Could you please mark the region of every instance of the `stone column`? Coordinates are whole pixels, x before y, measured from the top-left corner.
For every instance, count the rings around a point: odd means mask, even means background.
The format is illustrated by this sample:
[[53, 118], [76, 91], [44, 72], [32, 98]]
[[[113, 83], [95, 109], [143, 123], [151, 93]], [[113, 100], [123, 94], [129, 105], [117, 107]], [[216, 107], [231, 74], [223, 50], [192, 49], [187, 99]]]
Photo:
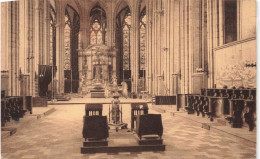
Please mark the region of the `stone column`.
[[172, 83], [175, 81], [174, 80], [174, 73], [176, 76], [175, 75], [178, 85], [174, 87], [177, 87], [176, 90], [177, 93], [181, 93], [181, 54], [180, 31], [180, 27], [181, 29], [180, 22], [180, 1], [178, 0], [172, 0], [174, 3], [174, 5], [171, 5], [172, 7], [171, 11], [173, 11], [171, 14], [171, 19], [174, 19], [174, 23], [171, 25], [174, 27], [172, 27], [171, 45], [173, 45], [174, 52], [172, 58], [171, 58], [173, 62]]
[[112, 67], [113, 65], [112, 70], [112, 77], [116, 77], [116, 52], [113, 52], [112, 55]]
[[184, 90], [184, 80], [185, 82], [184, 77], [185, 67], [184, 52], [185, 54], [184, 49], [184, 17], [183, 19], [184, 15], [184, 1], [181, 0], [180, 3], [179, 15], [180, 17], [180, 30], [179, 37], [180, 47], [179, 49], [181, 57], [180, 60], [181, 66], [180, 64], [181, 72], [181, 93], [185, 93]]
[[185, 79], [184, 84], [185, 82], [184, 87], [184, 91], [185, 93], [189, 93], [189, 83], [190, 79], [189, 74], [190, 73], [189, 70], [189, 11], [188, 13], [189, 0], [185, 0], [184, 3], [184, 44], [185, 42], [184, 47], [185, 53], [184, 62], [185, 64], [184, 81]]
[[163, 50], [165, 54], [164, 61], [165, 61], [164, 70], [165, 71], [164, 74], [165, 87], [167, 88], [166, 92], [169, 96], [170, 92], [170, 75], [171, 77], [170, 68], [170, 63], [169, 59], [170, 59], [169, 38], [170, 33], [169, 30], [170, 29], [169, 22], [170, 22], [169, 18], [170, 8], [169, 10], [170, 4], [170, 0], [166, 0], [168, 1], [163, 1], [164, 15], [164, 29], [165, 27], [164, 32], [165, 38], [164, 46]]
[[[11, 29], [9, 22], [11, 18], [10, 10], [11, 4], [11, 2], [4, 2], [2, 3], [1, 4], [1, 58], [2, 60], [5, 59], [4, 61], [1, 61], [1, 71], [7, 71], [4, 73], [5, 72], [1, 72], [1, 78], [2, 82], [5, 74], [6, 80], [7, 81], [8, 79], [8, 95], [11, 96], [12, 94], [12, 89], [11, 70], [11, 52], [12, 54], [10, 47], [11, 37], [11, 33], [10, 29]], [[2, 87], [3, 89], [3, 86]]]
[[[187, 11], [186, 9], [187, 15], [187, 24], [188, 28], [187, 32], [187, 43], [188, 41], [187, 49], [187, 53], [188, 57], [187, 60], [188, 64], [187, 67], [188, 75], [187, 79], [188, 79], [187, 89], [187, 93], [193, 93], [192, 80], [192, 75], [194, 72], [194, 62], [197, 61], [199, 68], [201, 65], [201, 54], [202, 54], [200, 46], [201, 46], [201, 33], [200, 35], [201, 29], [201, 22], [200, 17], [201, 19], [200, 10], [201, 0], [193, 2], [195, 1], [192, 0], [187, 0]], [[194, 58], [194, 57], [196, 53], [197, 57]]]
[[39, 51], [40, 45], [40, 21], [39, 17], [40, 13], [39, 9], [39, 0], [34, 0], [34, 4], [35, 8], [34, 9], [34, 30], [35, 30], [33, 35], [34, 37], [34, 54], [33, 67], [34, 73], [35, 71], [33, 78], [34, 76], [33, 89], [33, 96], [38, 96], [38, 81], [39, 73], [38, 71], [39, 67], [39, 63], [40, 49]]
[[209, 66], [208, 69], [209, 73], [208, 84], [208, 88], [212, 88], [214, 85], [214, 79], [213, 72], [214, 72], [213, 68], [214, 63], [213, 58], [213, 49], [216, 45], [217, 47], [217, 30], [216, 26], [218, 25], [217, 22], [217, 5], [216, 7], [217, 1], [208, 1], [207, 10], [207, 19], [208, 41], [208, 62]]
[[57, 94], [61, 94], [64, 93], [64, 32], [65, 22], [64, 18], [65, 14], [65, 9], [64, 2], [65, 1], [61, 0], [59, 2], [58, 0], [56, 12], [57, 16], [56, 35], [56, 59], [57, 71], [56, 76], [54, 81], [56, 81], [56, 86]]
[[39, 64], [45, 65], [46, 64], [45, 62], [46, 56], [43, 51], [47, 49], [43, 49], [44, 43], [44, 38], [45, 26], [46, 22], [45, 24], [44, 13], [45, 10], [44, 5], [44, 0], [39, 0], [39, 27], [39, 61], [38, 65]]
[[151, 71], [152, 71], [151, 77], [152, 83], [152, 95], [157, 95], [157, 69], [156, 60], [158, 60], [156, 56], [156, 42], [157, 38], [155, 32], [156, 34], [156, 23], [158, 23], [156, 16], [157, 16], [155, 11], [157, 10], [155, 1], [152, 1], [152, 11], [151, 15], [152, 19], [152, 46], [151, 55], [152, 59], [151, 63], [152, 63]]
[[[219, 39], [220, 37], [219, 42], [219, 46], [223, 45], [224, 41], [224, 26], [223, 22], [224, 24], [223, 17], [224, 17], [223, 12], [224, 12], [223, 9], [224, 8], [223, 5], [223, 1], [221, 0], [217, 1], [219, 2], [219, 8], [218, 12], [219, 16]], [[209, 14], [208, 12], [207, 14]], [[206, 9], [207, 11], [207, 8]]]
[[43, 53], [44, 57], [43, 60], [43, 64], [49, 65], [50, 63], [50, 57], [49, 52], [50, 48], [49, 47], [50, 39], [49, 35], [50, 29], [50, 8], [49, 4], [50, 5], [48, 0], [44, 0], [44, 14], [43, 18], [44, 16], [43, 22], [44, 26], [43, 27]]
[[146, 18], [147, 16], [146, 27], [146, 59], [146, 90], [150, 93], [148, 94], [152, 94], [152, 82], [151, 78], [152, 72], [152, 62], [151, 64], [152, 56], [151, 57], [152, 49], [152, 31], [152, 17], [151, 12], [152, 14], [152, 7], [151, 9], [152, 3], [151, 1], [147, 1], [146, 4]]
[[27, 23], [28, 21], [26, 30], [28, 39], [26, 42], [28, 43], [24, 44], [28, 47], [27, 58], [27, 69], [29, 76], [29, 93], [32, 97], [34, 95], [34, 91], [33, 89], [34, 85], [35, 73], [33, 68], [34, 54], [33, 47], [34, 43], [33, 38], [34, 40], [34, 33], [33, 35], [34, 29], [33, 23], [34, 19], [34, 8], [33, 0], [29, 0], [26, 2], [28, 6], [28, 12], [25, 14], [28, 14]]
[[115, 24], [114, 18], [113, 17], [113, 13], [114, 5], [113, 1], [110, 1], [107, 9], [106, 11], [107, 13], [106, 12], [107, 20], [107, 26], [106, 30], [107, 42], [107, 46], [111, 47], [115, 46], [114, 41], [113, 35], [115, 35], [115, 29], [113, 24]]
[[87, 63], [88, 67], [87, 74], [87, 82], [90, 83], [91, 83], [91, 82], [93, 78], [93, 73], [92, 58], [92, 52], [88, 53], [87, 54]]
[[[21, 92], [20, 96], [21, 95], [23, 95], [25, 98], [25, 95], [32, 95], [30, 94], [28, 77], [29, 76], [28, 63], [28, 54], [29, 50], [28, 45], [29, 44], [28, 41], [29, 34], [28, 33], [29, 28], [28, 27], [28, 0], [20, 0], [19, 3], [19, 31], [20, 29], [19, 36], [19, 69], [22, 76], [20, 84]], [[3, 35], [1, 36], [6, 36], [4, 35]]]
[[139, 39], [138, 40], [139, 34], [139, 22], [138, 24], [139, 16], [138, 5], [134, 4], [131, 11], [131, 20], [130, 37], [131, 46], [130, 50], [130, 54], [131, 72], [132, 88], [132, 92], [136, 92], [137, 94], [137, 88], [139, 76], [139, 53], [138, 49]]
[[[26, 55], [28, 51], [28, 46], [27, 48], [28, 43], [28, 39], [25, 37], [28, 37], [26, 29], [29, 29], [27, 28], [28, 20], [28, 15], [27, 13], [28, 9], [27, 0], [20, 0], [19, 3], [19, 17], [20, 23], [19, 30], [24, 30], [19, 32], [19, 43], [20, 41], [19, 50], [19, 55], [20, 63], [19, 63], [22, 74], [26, 73], [27, 57]], [[6, 36], [4, 35], [2, 34], [2, 36]], [[3, 39], [2, 42], [4, 42]]]
[[[177, 80], [178, 82], [178, 78], [175, 79], [173, 76], [174, 72], [175, 72], [176, 68], [175, 60], [178, 58], [175, 53], [175, 43], [174, 39], [175, 35], [175, 29], [179, 28], [177, 27], [175, 27], [175, 23], [178, 23], [174, 15], [175, 9], [175, 4], [174, 0], [170, 0], [169, 2], [168, 0], [168, 5], [167, 10], [168, 8], [168, 17], [167, 17], [169, 32], [169, 40], [168, 44], [169, 50], [169, 76], [169, 94], [172, 95], [176, 93], [177, 91], [176, 85], [173, 83]], [[177, 8], [176, 9], [177, 11]], [[175, 20], [172, 20], [173, 19]]]
[[80, 86], [79, 84], [80, 89], [82, 86], [81, 83], [82, 85], [82, 76], [84, 75], [83, 72], [83, 64], [84, 54], [83, 56], [84, 50], [82, 50], [79, 46], [78, 53], [78, 65], [79, 77], [80, 83], [79, 81]]

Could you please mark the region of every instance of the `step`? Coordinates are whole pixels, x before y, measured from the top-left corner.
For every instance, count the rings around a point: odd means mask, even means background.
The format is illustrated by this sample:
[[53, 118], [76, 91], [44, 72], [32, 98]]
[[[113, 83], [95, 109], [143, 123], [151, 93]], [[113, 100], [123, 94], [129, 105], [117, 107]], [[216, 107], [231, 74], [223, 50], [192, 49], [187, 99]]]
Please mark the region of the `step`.
[[92, 141], [87, 141], [83, 142], [83, 147], [89, 147], [104, 146], [108, 146], [108, 141], [100, 140], [94, 140]]
[[108, 146], [90, 147], [81, 147], [81, 152], [82, 154], [91, 153], [110, 153], [127, 152], [135, 152], [152, 151], [165, 151], [165, 145], [134, 145], [132, 146]]

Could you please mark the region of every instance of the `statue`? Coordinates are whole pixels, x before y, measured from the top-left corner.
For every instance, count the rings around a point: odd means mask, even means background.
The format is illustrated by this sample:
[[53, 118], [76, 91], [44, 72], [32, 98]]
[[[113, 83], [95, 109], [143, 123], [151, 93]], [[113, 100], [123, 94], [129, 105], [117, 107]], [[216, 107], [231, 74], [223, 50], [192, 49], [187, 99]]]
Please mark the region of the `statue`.
[[113, 96], [119, 96], [118, 89], [117, 80], [116, 76], [113, 76], [112, 79], [112, 89], [111, 90], [113, 94]]
[[123, 81], [122, 83], [121, 81], [122, 89], [123, 97], [127, 98], [128, 96], [128, 87], [127, 83]]
[[83, 87], [84, 85], [85, 87], [86, 82], [85, 84], [85, 75], [82, 75], [81, 82]]
[[98, 65], [96, 65], [95, 68], [95, 78], [94, 78], [96, 82], [101, 82], [101, 77], [102, 69], [101, 71], [102, 68]]
[[112, 83], [113, 85], [117, 85], [117, 78], [118, 77], [114, 76], [112, 78]]
[[127, 123], [124, 123], [122, 119], [122, 103], [121, 105], [121, 109], [120, 107], [120, 103], [119, 96], [113, 96], [114, 99], [111, 101], [112, 107], [111, 109], [109, 104], [109, 124], [108, 124], [110, 128], [111, 129], [115, 129], [117, 133], [119, 129], [127, 129]]
[[112, 120], [113, 124], [118, 124], [120, 121], [120, 112], [119, 105], [120, 101], [118, 96], [114, 96], [114, 100], [112, 100]]
[[109, 84], [106, 80], [104, 83], [105, 83], [105, 87], [104, 85], [105, 91], [105, 98], [109, 97], [110, 93], [110, 89]]

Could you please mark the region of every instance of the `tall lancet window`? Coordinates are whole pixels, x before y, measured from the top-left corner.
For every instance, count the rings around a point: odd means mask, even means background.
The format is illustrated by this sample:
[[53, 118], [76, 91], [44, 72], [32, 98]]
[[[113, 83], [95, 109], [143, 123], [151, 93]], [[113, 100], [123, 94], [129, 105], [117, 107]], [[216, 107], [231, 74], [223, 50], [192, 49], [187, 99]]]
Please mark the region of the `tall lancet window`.
[[123, 33], [123, 70], [128, 70], [132, 69], [130, 67], [130, 36], [131, 20], [131, 14], [129, 9], [126, 10], [128, 11], [126, 11], [122, 27]]
[[54, 65], [55, 67], [56, 63], [56, 25], [55, 27], [56, 23], [56, 13], [53, 7], [51, 6], [50, 5], [51, 10], [50, 15], [50, 33], [49, 31], [50, 35], [49, 37], [50, 39], [49, 43], [50, 45], [49, 49], [50, 48], [49, 54], [50, 52], [50, 65]]
[[139, 41], [140, 39], [139, 51], [140, 55], [139, 56], [140, 77], [145, 77], [146, 57], [146, 52], [145, 54], [146, 46], [146, 9], [144, 8], [141, 13], [140, 16], [140, 30], [139, 28], [140, 33], [140, 37]]
[[66, 93], [72, 92], [74, 93], [78, 92], [79, 80], [78, 59], [78, 44], [80, 25], [80, 19], [79, 15], [75, 9], [69, 5], [67, 5], [65, 10], [64, 23], [65, 21], [64, 32], [64, 51], [63, 55], [64, 61], [64, 78], [65, 82], [64, 91]]
[[117, 50], [116, 59], [116, 69], [118, 81], [118, 83], [121, 83], [122, 81], [126, 82], [128, 87], [128, 91], [131, 91], [132, 76], [131, 73], [131, 53], [130, 48], [131, 42], [130, 44], [131, 26], [131, 14], [129, 6], [125, 3], [125, 8], [124, 8], [117, 14], [116, 21], [116, 36], [115, 41]]
[[65, 20], [64, 36], [64, 44], [65, 48], [64, 59], [64, 70], [70, 70], [70, 55], [71, 57], [70, 52], [70, 43], [71, 27], [70, 29], [71, 22], [67, 11], [66, 9]]
[[225, 24], [224, 31], [225, 29], [224, 34], [225, 38], [224, 39], [225, 41], [223, 42], [227, 43], [232, 42], [237, 40], [237, 2], [238, 4], [237, 0], [225, 0], [224, 3], [224, 22]]
[[90, 30], [90, 44], [106, 44], [106, 15], [105, 11], [101, 7], [97, 5], [97, 6], [92, 9], [90, 15], [91, 19]]

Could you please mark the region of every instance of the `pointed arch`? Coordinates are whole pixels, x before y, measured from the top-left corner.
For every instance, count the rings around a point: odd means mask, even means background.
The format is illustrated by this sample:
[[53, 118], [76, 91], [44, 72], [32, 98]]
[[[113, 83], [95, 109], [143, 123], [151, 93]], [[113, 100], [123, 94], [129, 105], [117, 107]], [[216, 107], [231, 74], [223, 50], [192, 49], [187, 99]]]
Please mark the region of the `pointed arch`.
[[[146, 7], [144, 7], [139, 13], [139, 32], [139, 60], [138, 58], [139, 64], [139, 77], [140, 82], [138, 88], [138, 92], [143, 91], [145, 91], [146, 79], [146, 63], [147, 65], [146, 58], [146, 24]], [[141, 9], [140, 7], [139, 9]]]
[[116, 18], [121, 11], [125, 8], [128, 7], [131, 13], [132, 11], [132, 6], [127, 2], [129, 1], [121, 0], [120, 1], [119, 0], [115, 6], [113, 14], [112, 12], [113, 17], [115, 17]]
[[49, 57], [50, 55], [50, 65], [56, 66], [56, 24], [57, 22], [56, 17], [56, 13], [55, 9], [52, 5], [51, 3], [50, 6], [50, 28], [49, 32], [50, 36], [49, 35], [50, 39], [49, 42], [50, 48], [49, 53], [50, 51]]
[[130, 92], [131, 90], [131, 53], [130, 49], [131, 45], [130, 41], [132, 16], [131, 13], [129, 6], [125, 6], [125, 7], [121, 9], [121, 11], [117, 14], [116, 19], [116, 44], [118, 52], [117, 53], [117, 69], [118, 81], [120, 82], [124, 81], [127, 82], [129, 90]]
[[107, 18], [105, 10], [98, 4], [96, 6], [91, 9], [90, 16], [91, 21], [90, 26], [90, 44], [106, 44], [107, 39], [106, 36]]
[[80, 25], [80, 17], [78, 13], [71, 5], [67, 4], [66, 8], [65, 9], [65, 14], [64, 19], [65, 17], [64, 37], [64, 44], [65, 48], [64, 57], [64, 80], [65, 78], [64, 87], [64, 92], [67, 93], [71, 92], [75, 93], [78, 92], [79, 83], [79, 79], [78, 58], [78, 44]]

